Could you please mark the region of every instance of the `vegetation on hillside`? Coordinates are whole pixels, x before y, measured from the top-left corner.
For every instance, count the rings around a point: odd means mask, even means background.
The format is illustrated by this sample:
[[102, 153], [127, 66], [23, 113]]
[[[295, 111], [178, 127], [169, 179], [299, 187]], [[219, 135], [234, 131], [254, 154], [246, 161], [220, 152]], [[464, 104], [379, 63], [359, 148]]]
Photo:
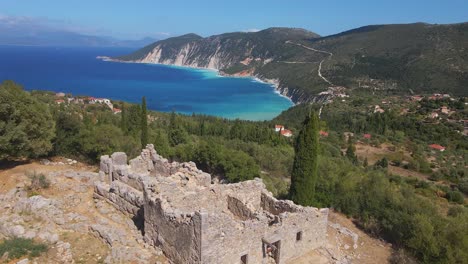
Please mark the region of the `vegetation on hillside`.
[[35, 242], [31, 239], [17, 238], [12, 238], [4, 241], [0, 243], [0, 255], [2, 256], [6, 255], [9, 260], [16, 259], [20, 258], [24, 256], [35, 257], [39, 256], [42, 253], [47, 251], [47, 245]]
[[39, 157], [37, 156], [48, 154], [52, 147], [51, 141], [55, 134], [55, 124], [49, 111], [47, 105], [39, 102], [27, 92], [24, 92], [20, 86], [11, 81], [5, 81], [0, 86], [0, 160], [5, 158], [14, 157]]
[[[189, 44], [194, 49], [184, 58], [188, 65], [197, 65], [201, 67], [218, 67], [222, 71], [229, 74], [249, 71], [260, 77], [279, 80], [282, 87], [287, 87], [290, 95], [295, 102], [313, 99], [318, 93], [328, 89], [330, 85], [316, 74], [322, 61], [322, 73], [335, 85], [353, 89], [366, 88], [368, 93], [378, 89], [401, 93], [436, 92], [467, 96], [466, 85], [468, 81], [468, 51], [465, 46], [468, 41], [468, 23], [444, 25], [435, 25], [416, 23], [412, 24], [368, 26], [325, 37], [301, 29], [281, 28], [271, 28], [257, 32], [245, 33], [241, 32], [229, 33], [203, 38], [194, 34], [190, 34], [159, 41], [129, 55], [116, 58], [129, 61], [144, 59], [157, 45], [162, 49], [161, 61], [175, 61], [176, 55]], [[211, 59], [216, 54], [217, 66], [210, 65]], [[253, 61], [241, 63], [248, 58]], [[334, 53], [331, 57], [325, 52]], [[297, 44], [303, 45], [313, 50], [302, 47]]]
[[[458, 130], [463, 129], [455, 120], [466, 119], [466, 106], [462, 100], [442, 100], [410, 102], [398, 97], [387, 98], [356, 96], [344, 101], [337, 101], [323, 107], [319, 124], [320, 130], [328, 131], [328, 136], [320, 136], [318, 152], [318, 175], [315, 188], [314, 205], [321, 207], [332, 207], [354, 218], [364, 229], [393, 243], [396, 247], [405, 249], [422, 263], [464, 263], [468, 257], [468, 214], [465, 200], [467, 177], [466, 169], [467, 155], [466, 138]], [[284, 125], [298, 135], [303, 121], [311, 109], [307, 106], [296, 106], [270, 122], [256, 122], [224, 119], [200, 115], [185, 116], [174, 113], [160, 113], [148, 111], [148, 143], [153, 143], [158, 153], [172, 160], [196, 162], [197, 166], [227, 182], [236, 182], [261, 177], [269, 189], [278, 197], [285, 197], [288, 192], [288, 183], [294, 164], [294, 140], [282, 136], [273, 129], [276, 122]], [[41, 155], [60, 155], [97, 163], [101, 155], [124, 150], [131, 158], [140, 154], [143, 110], [140, 106], [113, 101], [115, 106], [123, 110], [121, 114], [114, 114], [107, 106], [98, 104], [56, 104], [54, 93], [34, 91], [28, 94], [16, 86], [18, 97], [12, 97], [8, 104], [20, 108], [23, 97], [31, 97], [42, 111], [31, 112], [31, 119], [48, 111], [54, 131], [52, 137], [43, 138], [51, 147]], [[357, 156], [355, 147], [358, 141], [368, 146], [390, 145], [396, 149], [391, 156], [379, 157], [377, 161], [364, 161]], [[389, 170], [392, 166], [434, 177], [434, 180], [395, 175]], [[428, 115], [443, 105], [458, 110], [437, 120], [428, 119]], [[443, 152], [436, 152], [427, 146], [433, 143], [443, 144], [448, 149]], [[385, 113], [374, 112], [375, 103], [385, 101], [391, 101], [383, 106]], [[8, 158], [15, 159], [18, 155], [9, 156], [9, 152], [2, 152], [2, 159]], [[10, 119], [3, 115], [0, 122], [6, 123]], [[23, 157], [34, 156], [25, 149]], [[364, 138], [363, 133], [369, 133], [372, 137]]]

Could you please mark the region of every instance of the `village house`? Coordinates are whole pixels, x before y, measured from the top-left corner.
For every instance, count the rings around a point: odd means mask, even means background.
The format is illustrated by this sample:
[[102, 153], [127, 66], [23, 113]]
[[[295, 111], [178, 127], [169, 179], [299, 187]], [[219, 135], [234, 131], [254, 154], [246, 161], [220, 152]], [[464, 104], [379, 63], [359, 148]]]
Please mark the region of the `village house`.
[[449, 108], [446, 106], [444, 106], [440, 108], [441, 113], [445, 114], [449, 114], [450, 112]]
[[374, 109], [374, 113], [383, 113], [386, 111], [379, 106], [380, 105], [375, 105]]
[[418, 95], [414, 95], [416, 96], [411, 96], [410, 99], [412, 101], [420, 101], [425, 97]]
[[121, 109], [117, 108], [113, 108], [113, 113], [116, 114], [120, 113], [123, 111]]
[[289, 137], [291, 137], [293, 134], [291, 130], [285, 129], [286, 128], [282, 125], [275, 125], [275, 132], [279, 132], [282, 136]]
[[113, 105], [109, 99], [105, 98], [99, 98], [89, 97], [88, 100], [90, 104], [98, 104], [96, 103], [102, 104], [106, 104], [111, 110], [113, 109]]
[[324, 137], [328, 137], [329, 133], [325, 131], [322, 131], [322, 129], [319, 133], [320, 135]]
[[284, 129], [284, 126], [280, 125], [275, 125], [275, 132], [278, 132]]
[[61, 92], [57, 93], [54, 95], [57, 97], [65, 97], [65, 93]]
[[370, 134], [365, 134], [362, 136], [366, 139], [371, 139], [372, 137], [372, 135]]
[[65, 100], [61, 99], [57, 99], [56, 101], [55, 99], [55, 103], [61, 105], [59, 104], [64, 104], [65, 102]]
[[428, 116], [433, 119], [440, 117], [439, 116], [437, 112], [433, 112]]
[[437, 150], [441, 152], [445, 151], [446, 149], [445, 147], [438, 144], [433, 144], [429, 145], [430, 148], [434, 150]]
[[291, 130], [284, 129], [280, 131], [281, 135], [287, 137], [292, 137], [293, 134]]

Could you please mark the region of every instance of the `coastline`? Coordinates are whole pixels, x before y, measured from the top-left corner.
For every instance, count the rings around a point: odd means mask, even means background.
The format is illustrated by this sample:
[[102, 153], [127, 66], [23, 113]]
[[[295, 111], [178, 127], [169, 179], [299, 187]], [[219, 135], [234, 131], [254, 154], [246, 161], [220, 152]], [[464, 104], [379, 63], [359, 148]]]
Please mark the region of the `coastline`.
[[125, 61], [111, 58], [107, 56], [98, 56], [95, 58], [100, 60], [108, 62], [127, 63], [135, 63], [153, 65], [160, 65], [167, 66], [175, 68], [182, 68], [209, 71], [216, 73], [216, 77], [242, 78], [247, 78], [253, 81], [268, 85], [273, 88], [274, 92], [281, 97], [288, 99], [292, 103], [292, 107], [300, 103], [295, 102], [290, 96], [281, 92], [283, 90], [288, 91], [289, 88], [281, 89], [280, 85], [279, 80], [275, 79], [268, 79], [255, 75], [248, 74], [244, 75], [232, 74], [227, 74], [223, 72], [218, 69], [212, 68], [191, 66], [187, 65], [182, 65], [159, 63], [152, 62], [134, 61]]

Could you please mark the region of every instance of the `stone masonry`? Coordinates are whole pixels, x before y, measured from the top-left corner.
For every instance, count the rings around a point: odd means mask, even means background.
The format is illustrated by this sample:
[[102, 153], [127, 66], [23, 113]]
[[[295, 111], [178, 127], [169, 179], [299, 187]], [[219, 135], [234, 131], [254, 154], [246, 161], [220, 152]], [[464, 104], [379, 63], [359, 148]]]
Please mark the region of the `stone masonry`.
[[139, 156], [128, 163], [126, 154], [121, 152], [101, 157], [100, 172], [101, 181], [95, 184], [95, 197], [104, 199], [131, 218], [143, 234], [146, 241], [152, 246], [161, 248], [168, 258], [175, 263], [234, 263], [274, 263], [281, 264], [326, 244], [326, 237], [328, 210], [299, 206], [290, 201], [276, 199], [266, 189], [261, 179], [257, 179], [234, 184], [213, 184], [210, 175], [197, 169], [194, 163], [171, 163], [157, 154], [152, 145], [148, 145]]

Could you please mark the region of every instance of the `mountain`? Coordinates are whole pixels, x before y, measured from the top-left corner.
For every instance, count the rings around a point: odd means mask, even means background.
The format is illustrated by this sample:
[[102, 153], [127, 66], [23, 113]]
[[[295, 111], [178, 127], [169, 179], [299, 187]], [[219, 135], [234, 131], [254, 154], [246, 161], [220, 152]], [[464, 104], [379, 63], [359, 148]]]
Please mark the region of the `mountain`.
[[151, 38], [144, 38], [140, 40], [122, 40], [110, 37], [86, 35], [64, 30], [23, 27], [10, 27], [7, 25], [0, 25], [0, 45], [20, 45], [43, 46], [77, 46], [110, 47], [133, 47], [135, 48], [147, 45], [158, 40]]
[[468, 74], [468, 23], [444, 25], [417, 24], [377, 25], [364, 27], [325, 37], [303, 29], [283, 28], [270, 28], [262, 31], [246, 33], [240, 32], [217, 35], [203, 38], [195, 34], [189, 34], [156, 42], [131, 54], [113, 59], [126, 61], [169, 64], [217, 69], [223, 73], [237, 75], [250, 75], [265, 79], [274, 79], [279, 85], [277, 89], [297, 103], [318, 99], [317, 94], [332, 87], [359, 88], [377, 90], [388, 90], [405, 93], [441, 92], [467, 96]]

